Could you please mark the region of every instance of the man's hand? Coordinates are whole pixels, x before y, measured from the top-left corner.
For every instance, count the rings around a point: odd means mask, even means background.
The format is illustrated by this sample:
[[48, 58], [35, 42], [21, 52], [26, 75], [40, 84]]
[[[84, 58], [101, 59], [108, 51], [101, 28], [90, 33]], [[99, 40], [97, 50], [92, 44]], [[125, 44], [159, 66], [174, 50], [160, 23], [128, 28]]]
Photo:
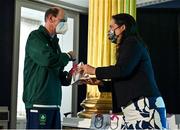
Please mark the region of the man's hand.
[[73, 61], [77, 60], [76, 59], [76, 55], [75, 52], [71, 51], [70, 50], [67, 54], [70, 56], [70, 60]]

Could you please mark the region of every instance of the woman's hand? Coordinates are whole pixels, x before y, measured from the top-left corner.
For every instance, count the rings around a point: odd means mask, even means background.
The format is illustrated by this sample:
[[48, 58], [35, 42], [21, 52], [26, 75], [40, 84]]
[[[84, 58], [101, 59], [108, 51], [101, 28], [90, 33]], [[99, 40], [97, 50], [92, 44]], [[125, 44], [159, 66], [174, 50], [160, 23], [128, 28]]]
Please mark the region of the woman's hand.
[[[80, 67], [80, 71], [83, 71], [84, 74], [95, 75], [96, 68], [91, 66], [87, 64], [85, 65], [83, 65]], [[95, 85], [102, 85], [103, 84], [102, 81], [98, 80], [95, 78], [86, 78], [88, 79], [84, 79], [86, 83], [86, 84]]]
[[84, 73], [85, 74], [95, 75], [95, 70], [97, 69], [87, 64], [86, 65], [82, 65], [80, 68]]
[[92, 78], [84, 80], [86, 81], [86, 84], [95, 85], [103, 85], [102, 81], [100, 80], [95, 79], [97, 78]]

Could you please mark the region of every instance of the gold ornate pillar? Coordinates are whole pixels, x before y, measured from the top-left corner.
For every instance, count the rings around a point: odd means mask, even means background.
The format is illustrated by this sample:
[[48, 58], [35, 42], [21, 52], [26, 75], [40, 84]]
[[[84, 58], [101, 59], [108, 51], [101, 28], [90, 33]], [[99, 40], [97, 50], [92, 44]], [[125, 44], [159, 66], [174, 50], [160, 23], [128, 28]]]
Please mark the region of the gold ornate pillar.
[[[88, 33], [88, 64], [89, 64], [95, 67], [106, 66], [113, 65], [115, 62], [115, 44], [110, 44], [110, 42], [108, 39], [107, 34], [109, 29], [109, 25], [111, 18], [112, 15], [124, 12], [132, 15], [135, 16], [136, 12], [136, 0], [89, 0], [89, 12]], [[92, 113], [109, 113], [109, 110], [112, 110], [112, 108], [111, 93], [100, 93], [97, 86], [91, 85], [87, 85], [87, 89], [86, 98], [81, 104], [81, 106], [85, 109], [77, 114], [80, 117], [91, 118]]]

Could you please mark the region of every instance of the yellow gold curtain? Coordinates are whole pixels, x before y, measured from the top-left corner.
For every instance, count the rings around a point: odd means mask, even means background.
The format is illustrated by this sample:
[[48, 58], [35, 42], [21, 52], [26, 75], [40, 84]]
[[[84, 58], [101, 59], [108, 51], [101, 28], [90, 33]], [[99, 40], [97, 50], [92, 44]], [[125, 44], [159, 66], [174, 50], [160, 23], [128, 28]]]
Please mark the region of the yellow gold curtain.
[[[88, 33], [88, 64], [89, 64], [95, 67], [106, 66], [115, 64], [115, 44], [110, 44], [110, 42], [108, 39], [107, 34], [109, 29], [109, 25], [111, 18], [111, 16], [122, 12], [131, 14], [132, 16], [136, 17], [136, 0], [89, 0], [89, 12]], [[87, 89], [87, 93], [86, 98], [81, 105], [86, 109], [86, 108], [91, 109], [89, 108], [95, 107], [94, 110], [95, 110], [99, 109], [97, 105], [100, 102], [106, 102], [110, 101], [110, 105], [111, 103], [111, 97], [110, 93], [99, 93], [98, 88], [97, 86], [89, 86], [88, 84]]]
[[96, 67], [101, 66], [105, 66], [110, 65], [115, 63], [115, 46], [114, 44], [110, 44], [110, 41], [108, 40], [107, 33], [109, 28], [109, 24], [111, 19], [111, 16], [122, 12], [131, 14], [132, 16], [136, 17], [136, 0], [89, 0], [89, 16], [88, 39], [88, 64], [89, 64]]

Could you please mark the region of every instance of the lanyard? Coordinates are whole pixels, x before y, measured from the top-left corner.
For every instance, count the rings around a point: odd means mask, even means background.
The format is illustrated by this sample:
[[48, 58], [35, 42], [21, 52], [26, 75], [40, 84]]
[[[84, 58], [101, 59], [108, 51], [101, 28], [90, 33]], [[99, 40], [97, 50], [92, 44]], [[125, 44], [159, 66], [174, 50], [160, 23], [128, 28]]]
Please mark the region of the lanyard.
[[[112, 130], [114, 130], [118, 128], [119, 124], [118, 125], [119, 121], [119, 117], [115, 114], [111, 114], [110, 127]], [[116, 121], [116, 124], [114, 125], [112, 125], [112, 121]]]
[[78, 64], [73, 64], [73, 66], [69, 72], [69, 73], [71, 77], [76, 70], [78, 66]]
[[[119, 117], [115, 114], [110, 114], [110, 123], [109, 123], [111, 130], [114, 130], [118, 128], [119, 124]], [[104, 122], [104, 118], [103, 114], [96, 114], [95, 117], [94, 124], [95, 128], [99, 129], [103, 127], [103, 124], [107, 122]], [[113, 120], [113, 124], [112, 122]], [[115, 120], [115, 124], [114, 122]]]
[[94, 125], [97, 129], [98, 129], [102, 127], [103, 125], [104, 118], [102, 114], [98, 114], [95, 116]]

